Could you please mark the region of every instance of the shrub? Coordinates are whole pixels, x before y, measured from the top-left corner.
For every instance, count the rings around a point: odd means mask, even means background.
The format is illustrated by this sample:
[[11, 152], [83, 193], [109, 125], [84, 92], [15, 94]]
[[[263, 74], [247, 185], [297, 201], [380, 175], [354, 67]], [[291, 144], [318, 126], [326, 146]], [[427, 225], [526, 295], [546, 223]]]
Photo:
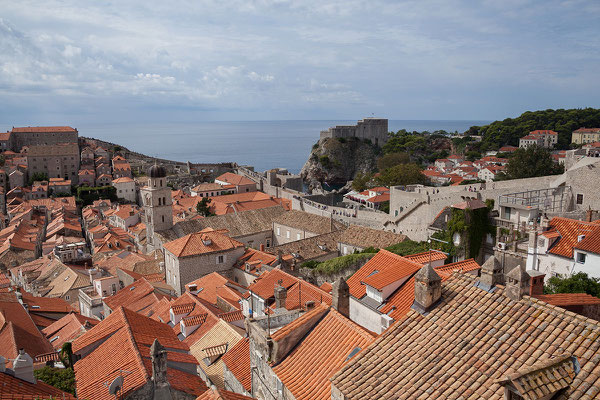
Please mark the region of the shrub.
[[330, 275], [338, 273], [348, 268], [356, 265], [360, 263], [364, 264], [368, 259], [372, 258], [376, 254], [372, 253], [360, 253], [358, 254], [352, 254], [331, 259], [318, 264], [314, 269], [315, 272], [321, 274]]

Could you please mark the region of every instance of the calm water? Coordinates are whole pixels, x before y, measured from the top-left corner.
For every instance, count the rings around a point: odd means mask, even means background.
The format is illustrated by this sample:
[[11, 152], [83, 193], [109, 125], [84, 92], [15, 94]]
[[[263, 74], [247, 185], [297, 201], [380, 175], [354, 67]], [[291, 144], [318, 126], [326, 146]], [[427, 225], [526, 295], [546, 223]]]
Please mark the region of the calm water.
[[[306, 160], [314, 143], [318, 140], [320, 131], [336, 125], [345, 124], [355, 124], [357, 121], [285, 121], [213, 122], [155, 124], [93, 124], [76, 126], [81, 136], [92, 137], [123, 145], [132, 150], [145, 154], [173, 160], [210, 163], [232, 161], [242, 164], [254, 165], [258, 172], [277, 167], [285, 168], [295, 173], [299, 172]], [[489, 121], [389, 120], [389, 130], [427, 131], [442, 130], [463, 132], [471, 126], [489, 123]]]

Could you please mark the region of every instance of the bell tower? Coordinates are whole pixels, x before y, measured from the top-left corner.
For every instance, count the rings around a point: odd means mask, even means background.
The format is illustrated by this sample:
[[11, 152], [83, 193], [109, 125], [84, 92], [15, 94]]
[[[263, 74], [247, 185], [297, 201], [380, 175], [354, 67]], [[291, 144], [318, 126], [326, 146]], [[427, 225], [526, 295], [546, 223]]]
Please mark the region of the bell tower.
[[173, 226], [172, 201], [171, 189], [166, 184], [166, 169], [162, 166], [155, 164], [148, 171], [148, 185], [140, 189], [142, 201], [145, 212], [146, 233], [148, 244], [155, 246], [154, 233], [171, 228]]

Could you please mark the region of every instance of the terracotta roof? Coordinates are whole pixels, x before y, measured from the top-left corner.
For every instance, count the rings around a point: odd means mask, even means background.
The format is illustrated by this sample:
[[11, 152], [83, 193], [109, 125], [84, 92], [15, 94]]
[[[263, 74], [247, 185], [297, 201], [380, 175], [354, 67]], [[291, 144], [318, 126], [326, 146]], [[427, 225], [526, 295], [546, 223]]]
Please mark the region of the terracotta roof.
[[30, 312], [47, 313], [69, 313], [75, 311], [75, 310], [71, 305], [61, 298], [40, 297], [34, 296], [27, 292], [22, 292], [23, 303], [27, 305]]
[[245, 252], [238, 260], [239, 262], [244, 263], [244, 262], [251, 263], [257, 261], [263, 264], [270, 265], [274, 265], [277, 260], [277, 256], [258, 250], [248, 247]]
[[344, 226], [331, 218], [304, 212], [295, 210], [291, 210], [281, 215], [273, 220], [274, 223], [299, 229], [318, 234], [322, 234], [332, 232], [332, 231], [344, 229]]
[[244, 320], [244, 316], [242, 310], [240, 309], [241, 310], [237, 310], [224, 313], [218, 315], [219, 318], [227, 322], [231, 322]]
[[229, 183], [237, 186], [238, 185], [252, 185], [252, 184], [256, 185], [257, 184], [253, 181], [241, 175], [236, 174], [229, 172], [227, 172], [214, 179], [221, 181]]
[[347, 283], [350, 289], [350, 294], [354, 297], [359, 299], [366, 295], [366, 287], [363, 282], [367, 283], [372, 286], [383, 287], [397, 281], [408, 278], [419, 270], [423, 265], [415, 262], [403, 257], [382, 249], [372, 258], [349, 278], [348, 277]]
[[600, 228], [600, 224], [593, 222], [592, 223], [560, 217], [554, 217], [549, 223], [550, 227], [554, 230], [559, 232], [561, 237], [555, 241], [547, 253], [549, 253], [568, 258], [573, 258], [573, 248], [578, 245], [578, 237], [581, 235], [589, 235]]
[[249, 338], [243, 338], [234, 345], [222, 358], [223, 362], [236, 378], [242, 385], [246, 391], [251, 392], [251, 366], [249, 350]]
[[11, 132], [28, 133], [32, 132], [35, 133], [49, 133], [72, 132], [77, 132], [77, 130], [69, 126], [39, 126], [37, 127], [13, 127]]
[[86, 317], [77, 313], [71, 312], [42, 330], [42, 332], [51, 343], [55, 350], [61, 349], [63, 344], [74, 340], [86, 332], [101, 321]]
[[[186, 337], [180, 336], [181, 340], [188, 345], [191, 345], [195, 343], [207, 333], [220, 319], [215, 315], [221, 311], [191, 294], [192, 293], [186, 292], [171, 303], [171, 308], [176, 315], [184, 314], [187, 316], [206, 315], [206, 318], [204, 322], [190, 334]], [[180, 324], [176, 324], [173, 329], [176, 334], [180, 334]]]
[[163, 247], [177, 257], [182, 257], [193, 256], [229, 250], [245, 246], [244, 244], [217, 231], [208, 231], [206, 232], [200, 232], [192, 233], [183, 237], [164, 244]]
[[393, 233], [392, 232], [373, 229], [356, 225], [351, 225], [346, 229], [344, 230], [339, 240], [341, 244], [343, 243], [362, 248], [372, 247], [377, 248], [385, 248], [403, 241], [407, 239], [406, 235]]
[[285, 307], [288, 310], [293, 310], [301, 308], [305, 309], [307, 301], [311, 301], [317, 304], [323, 303], [331, 306], [332, 300], [331, 294], [308, 282], [299, 279], [299, 280], [288, 289]]
[[103, 298], [104, 304], [114, 311], [121, 306], [125, 307], [133, 311], [147, 315], [150, 308], [162, 298], [167, 296], [159, 290], [158, 290], [149, 282], [145, 278], [141, 278], [133, 283], [118, 291], [115, 295]]
[[215, 387], [211, 387], [205, 392], [203, 394], [196, 398], [196, 400], [252, 400], [252, 397], [248, 397], [244, 395], [221, 389]]
[[[130, 372], [125, 378], [123, 392], [124, 397], [149, 382], [152, 372], [152, 366], [150, 356], [150, 347], [156, 338], [167, 350], [167, 360], [191, 365], [194, 369], [198, 362], [189, 353], [189, 347], [178, 340], [172, 329], [166, 324], [156, 321], [121, 307], [100, 323], [73, 342], [73, 352], [84, 357], [75, 364], [75, 371], [78, 396], [82, 398], [104, 399], [109, 400], [113, 398], [104, 385], [106, 381], [110, 382], [121, 374], [120, 370], [126, 370]], [[173, 368], [167, 368], [167, 377], [172, 388], [197, 396], [208, 388], [199, 377]]]
[[195, 192], [212, 191], [224, 190], [224, 186], [221, 185], [217, 183], [211, 183], [205, 182], [207, 183], [202, 183], [191, 189], [191, 190]]
[[552, 130], [535, 130], [528, 133], [531, 135], [558, 135], [558, 133]]
[[269, 248], [268, 251], [278, 255], [279, 250], [285, 255], [291, 255], [299, 261], [305, 261], [329, 255], [334, 253], [336, 257], [338, 254], [338, 243], [343, 232], [340, 230], [328, 233], [321, 234], [303, 239], [293, 241], [277, 246]]
[[581, 366], [581, 371], [562, 398], [579, 399], [594, 399], [600, 392], [600, 387], [595, 386], [600, 378], [600, 371], [597, 360], [600, 355], [600, 323], [546, 304], [542, 301], [525, 296], [519, 301], [513, 301], [504, 296], [505, 287], [499, 286], [491, 293], [474, 286], [475, 278], [467, 275], [455, 274], [442, 284], [442, 299], [426, 316], [413, 310], [376, 339], [374, 343], [347, 364], [333, 377], [332, 382], [346, 399], [372, 399], [393, 398], [406, 399], [429, 398], [453, 398], [499, 400], [504, 398], [504, 389], [496, 380], [533, 364], [543, 358], [568, 352], [575, 356]]
[[134, 182], [134, 180], [128, 177], [122, 177], [115, 179], [111, 182], [114, 183], [125, 183]]
[[443, 280], [449, 278], [453, 272], [461, 272], [465, 273], [479, 270], [481, 267], [473, 258], [465, 260], [448, 264], [434, 268], [437, 273]]
[[331, 384], [329, 380], [337, 370], [354, 357], [356, 353], [365, 348], [372, 342], [373, 338], [367, 331], [333, 309], [329, 309], [323, 317], [282, 361], [273, 367], [274, 371], [285, 386], [298, 400], [306, 399], [314, 400], [331, 398]]
[[586, 305], [596, 305], [600, 304], [600, 298], [584, 293], [560, 293], [556, 294], [536, 295], [536, 298], [545, 302], [549, 304], [561, 307], [571, 306]]
[[600, 128], [584, 128], [582, 127], [572, 132], [575, 133], [600, 133]]
[[320, 287], [322, 290], [328, 293], [331, 293], [333, 287], [331, 283], [327, 282], [324, 282]]
[[404, 256], [405, 258], [423, 265], [428, 263], [431, 261], [447, 260], [447, 256], [441, 251], [430, 250], [428, 251]]
[[0, 354], [7, 359], [14, 359], [18, 355], [18, 351], [22, 348], [32, 357], [42, 354], [48, 353], [54, 351], [50, 343], [37, 328], [30, 316], [24, 308], [18, 301], [14, 292], [2, 292], [0, 295]]
[[62, 391], [39, 380], [35, 384], [15, 377], [7, 373], [0, 372], [0, 400], [31, 400], [52, 398], [59, 399], [75, 400], [75, 398], [72, 394]]
[[287, 289], [298, 282], [298, 278], [286, 273], [280, 269], [273, 269], [273, 270], [263, 273], [254, 283], [249, 286], [248, 290], [263, 299], [268, 299], [274, 296], [274, 288], [279, 284]]
[[45, 295], [49, 297], [61, 297], [71, 290], [73, 290], [89, 286], [91, 285], [89, 278], [89, 276], [71, 267], [68, 267], [55, 278], [47, 285], [52, 289]]
[[586, 236], [573, 247], [576, 249], [597, 254], [600, 254], [600, 224], [597, 229], [590, 233], [584, 235]]

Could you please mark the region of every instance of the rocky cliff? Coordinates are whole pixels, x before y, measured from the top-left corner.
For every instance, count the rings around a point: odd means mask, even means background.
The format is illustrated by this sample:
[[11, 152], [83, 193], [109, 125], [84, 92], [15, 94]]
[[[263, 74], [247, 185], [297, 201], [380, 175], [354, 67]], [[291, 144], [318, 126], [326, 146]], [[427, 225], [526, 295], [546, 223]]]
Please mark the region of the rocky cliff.
[[302, 178], [310, 190], [321, 191], [323, 186], [338, 187], [344, 186], [349, 181], [359, 172], [365, 173], [374, 171], [376, 168], [376, 160], [381, 151], [380, 149], [369, 142], [356, 139], [324, 138], [314, 145], [308, 160], [303, 167], [300, 174]]

